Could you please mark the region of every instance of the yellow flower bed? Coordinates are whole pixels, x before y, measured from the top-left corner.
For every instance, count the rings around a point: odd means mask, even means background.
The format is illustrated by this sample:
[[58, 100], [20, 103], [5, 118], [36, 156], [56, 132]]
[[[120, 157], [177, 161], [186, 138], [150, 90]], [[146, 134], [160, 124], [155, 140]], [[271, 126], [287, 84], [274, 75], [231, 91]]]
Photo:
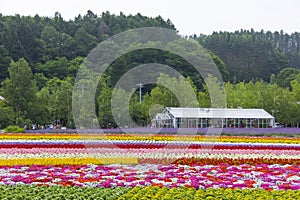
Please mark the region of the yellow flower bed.
[[262, 137], [240, 136], [199, 136], [183, 135], [185, 136], [179, 135], [154, 135], [132, 134], [0, 134], [0, 140], [136, 140], [169, 141], [187, 141], [210, 142], [227, 142], [234, 143], [238, 142], [251, 143], [281, 143], [296, 144], [300, 144], [300, 138], [275, 137]]
[[100, 165], [113, 164], [138, 164], [138, 159], [134, 157], [128, 158], [119, 157], [101, 158], [78, 158], [74, 157], [76, 158], [30, 158], [10, 159], [0, 159], [0, 166], [4, 166], [23, 165], [77, 165], [96, 164]]
[[99, 199], [122, 200], [144, 200], [151, 199], [174, 200], [193, 200], [214, 199], [221, 200], [265, 200], [294, 200], [299, 199], [300, 191], [278, 191], [274, 190], [269, 192], [261, 189], [252, 190], [246, 189], [242, 190], [238, 189], [217, 189], [197, 190], [190, 188], [172, 188], [164, 187], [160, 188], [156, 186], [153, 187], [149, 186], [143, 188], [139, 186], [132, 188], [121, 187], [111, 188], [98, 188], [90, 187], [92, 188], [68, 187], [58, 186], [44, 187], [28, 185], [19, 185], [13, 186], [1, 185], [0, 188], [1, 191], [0, 196], [1, 199], [71, 199]]
[[230, 200], [234, 199], [249, 200], [268, 200], [279, 199], [283, 200], [292, 199], [300, 199], [300, 191], [292, 190], [286, 190], [288, 191], [280, 190], [275, 190], [269, 191], [261, 189], [242, 189], [244, 190], [238, 189], [213, 189], [211, 188], [206, 190], [202, 189], [197, 190], [192, 188], [183, 188], [185, 187], [177, 188], [171, 188], [164, 187], [160, 188], [156, 186], [141, 187], [138, 186], [124, 194], [119, 197], [118, 200], [137, 199], [150, 199], [179, 200], [183, 199], [190, 200], [194, 199], [195, 200], [210, 199], [212, 200], [217, 199]]

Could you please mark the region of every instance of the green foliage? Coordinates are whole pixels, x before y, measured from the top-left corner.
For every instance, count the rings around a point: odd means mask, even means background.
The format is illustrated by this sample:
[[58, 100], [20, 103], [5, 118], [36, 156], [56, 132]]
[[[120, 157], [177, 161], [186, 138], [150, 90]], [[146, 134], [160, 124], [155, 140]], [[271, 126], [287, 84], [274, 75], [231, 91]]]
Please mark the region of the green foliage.
[[44, 123], [50, 123], [54, 121], [54, 120], [59, 121], [62, 126], [72, 127], [73, 122], [72, 115], [72, 94], [73, 86], [70, 78], [63, 80], [57, 78], [53, 78], [48, 80], [45, 86], [39, 91], [37, 93], [38, 100], [42, 109], [43, 115], [42, 113]]
[[229, 80], [229, 73], [226, 68], [225, 63], [215, 54], [210, 51], [208, 52], [211, 57], [218, 68], [218, 69], [222, 76], [223, 81], [225, 82]]
[[99, 123], [102, 128], [106, 128], [110, 125], [109, 124], [115, 127], [116, 125], [113, 119], [113, 116], [111, 110], [111, 103], [112, 89], [108, 87], [106, 82], [104, 82], [106, 81], [102, 79], [99, 81], [100, 89], [100, 93], [97, 98], [98, 112], [98, 117]]
[[50, 60], [54, 60], [58, 57], [65, 57], [70, 60], [78, 56], [82, 56], [84, 57], [100, 42], [108, 37], [132, 28], [145, 27], [161, 27], [175, 29], [174, 25], [169, 20], [165, 21], [161, 17], [153, 18], [146, 17], [139, 14], [126, 16], [122, 13], [119, 15], [110, 14], [109, 12], [105, 12], [98, 16], [89, 10], [86, 15], [82, 16], [80, 15], [73, 20], [67, 20], [63, 19], [60, 13], [55, 13], [54, 17], [41, 17], [37, 15], [33, 17], [16, 15], [14, 16], [1, 16], [0, 23], [0, 44], [7, 49], [0, 49], [1, 60], [0, 61], [0, 68], [2, 63], [7, 63], [7, 58], [17, 60], [23, 57], [31, 64], [34, 70], [37, 63], [43, 63]]
[[295, 79], [300, 72], [299, 70], [291, 68], [286, 68], [282, 70], [281, 70], [279, 74], [278, 74], [276, 78], [276, 82], [279, 86], [287, 88], [291, 86], [290, 83], [291, 81]]
[[50, 60], [43, 64], [39, 63], [38, 63], [35, 70], [40, 73], [46, 74], [48, 78], [52, 78], [56, 77], [62, 79], [68, 76], [68, 66], [70, 62], [66, 58], [62, 57], [63, 58], [57, 58], [54, 60]]
[[15, 62], [12, 61], [8, 69], [10, 78], [5, 80], [3, 83], [3, 95], [8, 103], [12, 106], [15, 112], [16, 118], [24, 116], [26, 118], [34, 118], [37, 114], [38, 108], [36, 95], [37, 89], [35, 80], [33, 79], [33, 75], [29, 66], [29, 65], [25, 59], [22, 58]]
[[36, 82], [38, 89], [39, 90], [41, 90], [46, 84], [48, 80], [44, 75], [43, 73], [35, 73], [34, 75], [34, 79]]
[[250, 30], [243, 30], [232, 32], [215, 32], [211, 35], [200, 35], [199, 37], [195, 37], [202, 45], [220, 57], [225, 64], [230, 76], [228, 80], [233, 81], [247, 81], [259, 79], [263, 79], [265, 81], [269, 81], [271, 74], [278, 74], [283, 69], [289, 66], [293, 68], [299, 68], [300, 59], [299, 54], [300, 49], [298, 48], [300, 44], [299, 33], [294, 33], [290, 35], [286, 34], [282, 31], [273, 33], [264, 31], [256, 32], [252, 29]]
[[161, 112], [164, 107], [179, 107], [177, 106], [186, 107], [197, 107], [198, 105], [197, 93], [196, 88], [193, 82], [189, 77], [185, 78], [181, 76], [178, 78], [174, 77], [172, 78], [167, 75], [162, 73], [157, 80], [157, 86], [152, 89], [150, 93], [145, 95], [143, 98], [142, 104], [140, 105], [141, 117], [148, 122], [152, 121], [151, 120], [157, 112]]
[[[155, 18], [144, 17], [141, 14], [125, 16], [122, 12], [118, 16], [106, 12], [99, 16], [88, 10], [86, 15], [77, 17], [73, 20], [66, 21], [61, 17], [60, 13], [56, 13], [54, 18], [36, 16], [32, 17], [18, 16], [4, 16], [0, 18], [3, 26], [0, 30], [0, 44], [3, 44], [3, 48], [0, 48], [0, 56], [1, 54], [0, 67], [3, 62], [3, 77], [0, 76], [0, 81], [6, 78], [8, 74], [6, 70], [11, 59], [16, 60], [24, 58], [28, 61], [34, 73], [43, 73], [45, 77], [50, 78], [56, 77], [63, 79], [68, 76], [75, 77], [80, 64], [82, 63], [84, 57], [99, 43], [108, 37], [132, 28], [145, 27], [162, 27], [176, 30], [174, 26], [170, 20], [165, 21], [159, 16]], [[145, 49], [138, 52], [132, 52], [116, 60], [108, 71], [108, 75], [111, 76], [112, 84], [116, 83], [120, 76], [131, 68], [140, 64], [147, 63], [162, 63], [173, 67], [186, 77], [190, 76], [198, 88], [202, 88], [202, 81], [201, 77], [197, 76], [192, 66], [183, 59], [178, 56], [155, 49]], [[217, 56], [210, 52], [212, 58], [215, 62], [223, 76], [224, 80], [228, 80], [228, 73], [222, 60]], [[180, 43], [176, 44], [170, 44], [170, 48], [183, 48]], [[72, 62], [79, 57], [81, 62]], [[38, 87], [40, 90], [40, 82]]]
[[[209, 74], [207, 78], [205, 80], [206, 86], [205, 84], [205, 89], [206, 95], [209, 95], [210, 99], [210, 107], [216, 108], [225, 107], [226, 107], [225, 91], [223, 85], [223, 83], [219, 82], [217, 78], [212, 76]], [[206, 99], [205, 97], [204, 100]]]
[[7, 69], [10, 63], [11, 59], [11, 56], [10, 58], [9, 53], [7, 49], [2, 45], [0, 45], [0, 82], [2, 82], [7, 76], [8, 78], [8, 69]]
[[13, 125], [15, 123], [14, 119], [14, 115], [15, 115], [12, 107], [8, 105], [6, 105], [8, 104], [2, 101], [0, 101], [0, 129], [1, 129], [10, 125]]
[[24, 132], [24, 128], [20, 128], [19, 126], [9, 126], [5, 128], [4, 127], [4, 132], [9, 133], [20, 133]]

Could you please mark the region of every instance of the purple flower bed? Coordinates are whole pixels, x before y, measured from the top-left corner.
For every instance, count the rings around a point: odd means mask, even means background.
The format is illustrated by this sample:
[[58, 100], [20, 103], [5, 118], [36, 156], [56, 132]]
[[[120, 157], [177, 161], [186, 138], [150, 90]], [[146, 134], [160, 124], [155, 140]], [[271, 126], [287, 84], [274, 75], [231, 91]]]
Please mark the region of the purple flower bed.
[[198, 133], [206, 134], [208, 130], [212, 133], [220, 133], [220, 130], [224, 134], [248, 134], [252, 135], [259, 134], [300, 134], [300, 128], [229, 128], [219, 129], [197, 128], [199, 129], [193, 128], [161, 128], [163, 129], [155, 128], [122, 128], [124, 129], [116, 128], [111, 129], [68, 129], [64, 130], [58, 129], [30, 130], [25, 130], [25, 133], [140, 133], [157, 134], [155, 133], [166, 134], [194, 134]]

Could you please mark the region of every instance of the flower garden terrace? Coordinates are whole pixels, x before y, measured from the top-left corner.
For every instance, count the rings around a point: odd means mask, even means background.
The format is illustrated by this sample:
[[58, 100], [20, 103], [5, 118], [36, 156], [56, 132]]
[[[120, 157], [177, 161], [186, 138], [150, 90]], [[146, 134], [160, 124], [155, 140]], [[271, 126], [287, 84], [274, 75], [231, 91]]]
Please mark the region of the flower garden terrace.
[[164, 199], [214, 199], [218, 198], [227, 199], [284, 199], [288, 198], [299, 199], [300, 195], [300, 138], [295, 134], [291, 137], [278, 136], [274, 137], [270, 136], [228, 135], [213, 136], [184, 134], [168, 134], [164, 132], [157, 134], [146, 132], [137, 132], [129, 134], [113, 133], [113, 128], [111, 132], [97, 133], [29, 133], [22, 134], [10, 133], [0, 134], [0, 183], [1, 199], [16, 197], [27, 199], [34, 196], [43, 199]]

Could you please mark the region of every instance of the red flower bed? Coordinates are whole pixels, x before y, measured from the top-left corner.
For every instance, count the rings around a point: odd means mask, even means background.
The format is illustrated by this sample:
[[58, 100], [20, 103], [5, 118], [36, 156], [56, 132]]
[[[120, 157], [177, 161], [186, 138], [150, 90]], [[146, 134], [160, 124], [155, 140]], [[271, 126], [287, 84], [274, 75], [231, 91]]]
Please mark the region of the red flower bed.
[[287, 164], [300, 165], [300, 159], [273, 159], [253, 158], [246, 159], [244, 158], [235, 159], [229, 158], [218, 159], [212, 158], [182, 158], [174, 160], [175, 159], [152, 159], [148, 158], [146, 159], [138, 159], [138, 162], [141, 163], [162, 164], [169, 163], [194, 166], [192, 165], [217, 165], [221, 164], [238, 165], [247, 164], [251, 165], [264, 164], [274, 165], [272, 164], [280, 164], [284, 165]]

